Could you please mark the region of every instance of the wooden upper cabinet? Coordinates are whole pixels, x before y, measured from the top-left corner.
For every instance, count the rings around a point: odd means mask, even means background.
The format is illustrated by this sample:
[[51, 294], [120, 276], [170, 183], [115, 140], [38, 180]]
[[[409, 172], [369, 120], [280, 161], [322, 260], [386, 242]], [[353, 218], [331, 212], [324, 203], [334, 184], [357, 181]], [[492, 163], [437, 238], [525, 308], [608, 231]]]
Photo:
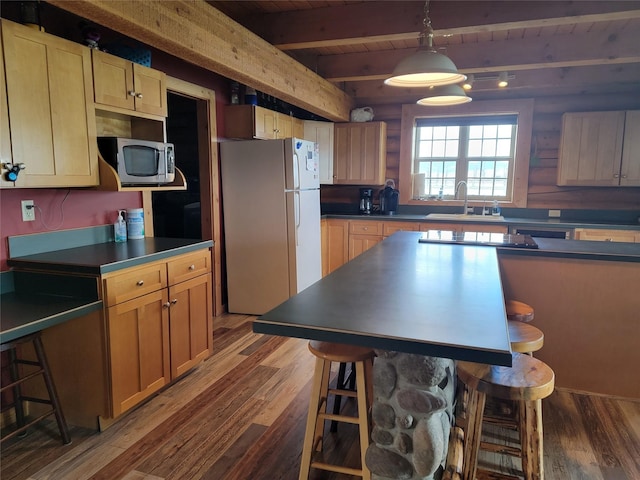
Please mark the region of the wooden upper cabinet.
[[595, 112], [567, 113], [563, 115], [562, 134], [559, 156], [558, 176], [557, 185], [578, 186], [640, 186], [640, 111], [610, 111], [608, 112]]
[[227, 138], [248, 139], [278, 139], [295, 137], [299, 138], [303, 138], [303, 126], [302, 121], [291, 116], [258, 106], [252, 105], [228, 105], [225, 109], [225, 135]]
[[[98, 50], [92, 50], [95, 101], [101, 109], [103, 107], [121, 109], [131, 112], [154, 115], [163, 117], [167, 117], [166, 75], [162, 72]], [[119, 110], [115, 110], [121, 113], [126, 113]]]
[[4, 183], [4, 174], [9, 170], [5, 168], [5, 164], [12, 164], [11, 139], [10, 140], [9, 119], [6, 90], [5, 72], [4, 67], [4, 57], [2, 49], [0, 47], [0, 174], [2, 175]]
[[[20, 172], [16, 183], [6, 181], [3, 174], [0, 185], [14, 187], [71, 187], [94, 186], [99, 184], [95, 112], [93, 100], [90, 50], [85, 46], [59, 38], [13, 22], [2, 20], [2, 34], [9, 122], [10, 126], [12, 160], [14, 164], [24, 164], [25, 168]], [[2, 152], [4, 157], [6, 146], [6, 132], [2, 134]]]
[[320, 184], [333, 184], [334, 181], [333, 174], [334, 138], [334, 123], [328, 122], [305, 120], [304, 127], [303, 139], [318, 143], [319, 159], [319, 176]]
[[336, 123], [334, 133], [334, 183], [339, 184], [364, 185], [380, 185], [384, 184], [386, 172], [386, 122], [366, 122], [364, 123]]

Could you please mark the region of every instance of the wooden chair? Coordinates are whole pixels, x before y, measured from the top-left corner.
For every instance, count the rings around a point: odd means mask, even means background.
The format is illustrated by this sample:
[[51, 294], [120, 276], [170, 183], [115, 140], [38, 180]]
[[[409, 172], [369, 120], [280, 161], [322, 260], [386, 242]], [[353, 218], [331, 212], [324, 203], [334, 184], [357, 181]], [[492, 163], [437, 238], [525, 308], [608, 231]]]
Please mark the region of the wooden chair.
[[[512, 367], [495, 366], [468, 362], [457, 362], [457, 376], [468, 388], [470, 395], [464, 431], [463, 480], [475, 480], [478, 473], [478, 454], [480, 449], [520, 456], [522, 461], [522, 468], [525, 480], [544, 480], [543, 457], [542, 400], [553, 392], [555, 379], [553, 370], [541, 361], [525, 354], [514, 353]], [[518, 411], [518, 431], [520, 439], [520, 448], [516, 449], [481, 441], [485, 402], [487, 397], [518, 401], [519, 406]], [[490, 478], [510, 478], [492, 472]]]
[[[13, 394], [13, 402], [10, 406], [15, 410], [17, 428], [0, 439], [0, 443], [19, 434], [26, 434], [27, 429], [50, 415], [55, 415], [59, 430], [64, 444], [69, 444], [71, 440], [49, 367], [39, 332], [5, 343], [0, 346], [0, 351], [8, 351], [9, 361], [10, 383], [1, 387], [0, 392], [11, 389]], [[48, 394], [48, 399], [22, 395], [21, 385], [37, 376], [42, 374]], [[27, 401], [51, 405], [52, 408], [26, 424], [23, 403]], [[36, 355], [36, 360], [19, 359], [17, 355], [17, 347], [28, 342], [32, 342]], [[23, 372], [19, 369], [19, 364], [29, 367]], [[21, 372], [25, 375], [20, 376]]]
[[[307, 480], [311, 468], [352, 475], [360, 476], [366, 480], [370, 480], [371, 474], [365, 463], [365, 456], [370, 440], [370, 411], [373, 395], [371, 378], [374, 351], [368, 348], [324, 342], [310, 341], [309, 350], [317, 357], [302, 454], [299, 480]], [[361, 468], [355, 468], [330, 464], [320, 459], [324, 434], [324, 422], [328, 420], [356, 424], [359, 428], [361, 459]], [[356, 391], [338, 388], [332, 389], [329, 385], [332, 362], [355, 364], [356, 380]], [[357, 417], [327, 412], [328, 395], [337, 395], [357, 398]]]

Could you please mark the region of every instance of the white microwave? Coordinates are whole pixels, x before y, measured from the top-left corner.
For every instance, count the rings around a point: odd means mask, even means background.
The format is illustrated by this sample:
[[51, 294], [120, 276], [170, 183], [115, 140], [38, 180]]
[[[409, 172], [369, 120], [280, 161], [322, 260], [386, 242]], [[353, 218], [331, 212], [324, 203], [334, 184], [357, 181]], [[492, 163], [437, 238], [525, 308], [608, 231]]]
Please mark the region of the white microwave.
[[123, 185], [159, 185], [173, 182], [175, 177], [175, 160], [174, 145], [170, 143], [141, 140], [119, 137], [98, 137], [98, 147], [102, 156], [116, 171]]

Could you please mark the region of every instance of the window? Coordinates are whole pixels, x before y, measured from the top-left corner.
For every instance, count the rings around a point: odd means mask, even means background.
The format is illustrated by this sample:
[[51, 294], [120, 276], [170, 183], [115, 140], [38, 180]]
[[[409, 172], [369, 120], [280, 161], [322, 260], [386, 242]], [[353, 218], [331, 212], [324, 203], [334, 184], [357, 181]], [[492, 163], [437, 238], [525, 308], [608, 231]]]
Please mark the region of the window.
[[[424, 174], [424, 185], [416, 184], [413, 198], [454, 198], [455, 188], [459, 181], [466, 181], [469, 198], [505, 200], [510, 198], [510, 175], [513, 169], [517, 119], [515, 115], [505, 116], [456, 117], [445, 119], [419, 119], [416, 124], [414, 164], [413, 172]], [[422, 175], [416, 180], [422, 182]]]
[[508, 101], [481, 101], [453, 107], [429, 107], [417, 105], [403, 105], [400, 153], [400, 191], [402, 204], [437, 204], [455, 200], [456, 185], [463, 180], [467, 183], [469, 201], [481, 206], [488, 200], [497, 200], [506, 206], [526, 207], [533, 100], [513, 100]]

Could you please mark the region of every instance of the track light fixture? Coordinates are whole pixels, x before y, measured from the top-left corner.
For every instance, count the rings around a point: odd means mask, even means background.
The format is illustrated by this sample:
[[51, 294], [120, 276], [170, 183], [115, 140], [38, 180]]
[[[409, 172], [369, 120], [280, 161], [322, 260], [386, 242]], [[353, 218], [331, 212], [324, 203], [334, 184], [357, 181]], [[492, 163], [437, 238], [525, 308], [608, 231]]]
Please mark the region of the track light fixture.
[[507, 72], [501, 72], [498, 77], [498, 87], [502, 88], [506, 88], [504, 87], [508, 86], [508, 79]]
[[467, 76], [467, 80], [462, 84], [462, 88], [467, 91], [472, 89], [474, 81], [475, 81], [475, 76], [474, 74], [470, 74]]
[[462, 88], [468, 91], [472, 89], [475, 83], [479, 82], [492, 81], [496, 82], [497, 86], [500, 88], [504, 88], [508, 86], [510, 80], [515, 78], [515, 75], [509, 74], [505, 71], [498, 74], [481, 75], [469, 74], [467, 80], [462, 84]]
[[[439, 86], [459, 83], [465, 80], [466, 76], [460, 73], [454, 63], [446, 56], [436, 51], [433, 46], [433, 38], [434, 34], [429, 16], [429, 0], [426, 0], [424, 10], [423, 29], [419, 36], [419, 47], [413, 54], [400, 61], [394, 70], [391, 77], [386, 79], [384, 83], [391, 86], [414, 87]], [[427, 40], [426, 47], [424, 44], [425, 36]]]

